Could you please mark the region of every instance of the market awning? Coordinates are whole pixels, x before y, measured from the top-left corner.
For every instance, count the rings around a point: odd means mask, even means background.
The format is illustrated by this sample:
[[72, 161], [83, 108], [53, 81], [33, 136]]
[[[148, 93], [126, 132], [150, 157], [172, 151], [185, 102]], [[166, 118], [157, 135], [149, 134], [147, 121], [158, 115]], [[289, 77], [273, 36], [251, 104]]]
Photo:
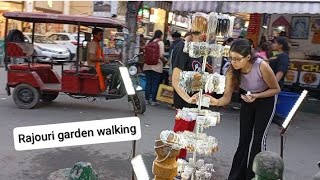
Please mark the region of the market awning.
[[242, 12], [249, 13], [257, 13], [264, 14], [262, 13], [275, 14], [301, 14], [305, 13], [314, 14], [320, 14], [320, 2], [313, 2], [309, 1], [301, 2], [287, 2], [279, 1], [275, 2], [267, 1], [251, 2], [237, 1], [173, 1], [172, 7], [172, 11], [193, 12], [211, 12], [234, 13], [238, 13]]

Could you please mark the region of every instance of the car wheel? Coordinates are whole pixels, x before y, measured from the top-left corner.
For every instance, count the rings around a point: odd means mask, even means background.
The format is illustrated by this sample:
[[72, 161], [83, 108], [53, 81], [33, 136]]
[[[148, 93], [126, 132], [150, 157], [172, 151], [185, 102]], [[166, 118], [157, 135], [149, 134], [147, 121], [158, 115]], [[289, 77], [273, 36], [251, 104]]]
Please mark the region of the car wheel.
[[38, 103], [40, 98], [40, 95], [39, 90], [27, 84], [21, 84], [17, 86], [16, 86], [13, 92], [13, 99], [15, 103], [19, 108], [24, 109], [31, 109], [35, 107]]
[[59, 94], [59, 92], [43, 92], [40, 98], [42, 101], [47, 102], [51, 102], [57, 98]]

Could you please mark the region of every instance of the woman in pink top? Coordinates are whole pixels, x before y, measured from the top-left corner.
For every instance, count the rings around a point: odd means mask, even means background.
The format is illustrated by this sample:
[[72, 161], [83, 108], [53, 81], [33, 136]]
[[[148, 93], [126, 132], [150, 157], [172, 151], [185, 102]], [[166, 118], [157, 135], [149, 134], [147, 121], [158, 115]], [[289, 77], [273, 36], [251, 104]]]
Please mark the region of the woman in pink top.
[[272, 43], [268, 42], [263, 42], [265, 43], [262, 43], [260, 47], [260, 51], [255, 54], [260, 58], [264, 60], [268, 60], [273, 56], [272, 49]]

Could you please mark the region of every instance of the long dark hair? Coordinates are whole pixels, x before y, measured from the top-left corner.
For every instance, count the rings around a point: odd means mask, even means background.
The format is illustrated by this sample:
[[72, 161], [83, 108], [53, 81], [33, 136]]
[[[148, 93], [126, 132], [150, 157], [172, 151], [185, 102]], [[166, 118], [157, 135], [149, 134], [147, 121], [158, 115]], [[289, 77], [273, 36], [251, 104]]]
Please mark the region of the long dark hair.
[[[246, 56], [251, 55], [250, 63], [251, 61], [252, 65], [256, 60], [257, 58], [253, 56], [251, 45], [251, 44], [249, 41], [249, 40], [241, 38], [236, 40], [232, 43], [230, 48], [230, 52], [234, 52], [239, 54], [243, 56], [244, 57], [248, 57]], [[233, 82], [235, 86], [240, 84], [240, 76], [241, 70], [239, 69], [237, 70], [231, 65], [229, 70], [232, 71]]]
[[158, 38], [162, 38], [161, 37], [163, 34], [161, 30], [156, 30], [154, 33], [154, 37], [149, 41], [151, 42]]
[[290, 50], [287, 38], [285, 37], [284, 37], [280, 36], [282, 37], [277, 37], [276, 40], [277, 43], [281, 45], [282, 45], [282, 49], [285, 53], [289, 54], [289, 50]]
[[267, 58], [271, 58], [273, 56], [272, 49], [272, 43], [270, 42], [265, 42], [261, 44], [260, 49], [261, 51], [265, 51], [266, 53]]

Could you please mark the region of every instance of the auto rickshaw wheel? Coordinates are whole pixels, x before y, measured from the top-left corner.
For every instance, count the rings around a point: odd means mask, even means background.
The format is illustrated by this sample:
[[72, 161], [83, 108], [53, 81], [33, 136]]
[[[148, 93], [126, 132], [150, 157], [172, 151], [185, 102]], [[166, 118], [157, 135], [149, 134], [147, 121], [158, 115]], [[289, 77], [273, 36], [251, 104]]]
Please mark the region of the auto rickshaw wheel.
[[14, 88], [13, 95], [13, 99], [15, 103], [19, 108], [24, 109], [31, 109], [35, 107], [38, 103], [40, 99], [40, 95], [39, 90], [27, 84], [20, 84]]
[[59, 94], [59, 92], [42, 92], [40, 99], [45, 102], [51, 102], [57, 98]]
[[144, 96], [144, 92], [142, 91], [138, 91], [136, 94], [137, 98], [139, 102], [136, 103], [139, 103], [138, 113], [141, 114], [143, 114], [146, 110], [146, 105]]

